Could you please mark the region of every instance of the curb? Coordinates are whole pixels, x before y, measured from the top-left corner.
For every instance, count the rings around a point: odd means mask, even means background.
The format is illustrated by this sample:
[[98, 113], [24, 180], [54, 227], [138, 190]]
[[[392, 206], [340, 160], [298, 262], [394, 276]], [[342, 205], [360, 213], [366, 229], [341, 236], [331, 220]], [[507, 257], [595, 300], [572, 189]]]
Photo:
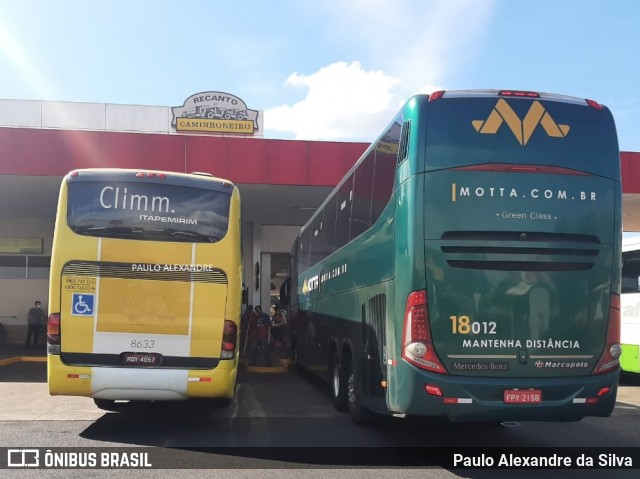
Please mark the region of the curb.
[[47, 358], [40, 356], [35, 357], [31, 356], [21, 356], [19, 357], [14, 357], [0, 360], [0, 367], [12, 364], [19, 362], [47, 362]]
[[291, 363], [290, 359], [281, 359], [277, 360], [281, 363], [281, 366], [252, 366], [244, 365], [246, 372], [261, 373], [283, 373], [287, 372]]

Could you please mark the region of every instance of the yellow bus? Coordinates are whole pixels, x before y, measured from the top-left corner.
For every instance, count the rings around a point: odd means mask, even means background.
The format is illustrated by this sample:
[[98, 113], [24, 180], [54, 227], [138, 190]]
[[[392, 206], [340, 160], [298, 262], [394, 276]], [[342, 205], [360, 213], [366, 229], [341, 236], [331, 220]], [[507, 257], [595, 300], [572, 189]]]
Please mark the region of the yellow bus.
[[189, 174], [118, 169], [81, 169], [68, 173], [61, 183], [53, 242], [49, 296], [48, 340], [48, 382], [50, 394], [92, 397], [98, 406], [106, 410], [118, 409], [117, 401], [164, 401], [194, 398], [216, 398], [224, 404], [233, 399], [238, 362], [237, 339], [241, 311], [242, 277], [240, 201], [238, 189], [231, 182], [203, 173]]

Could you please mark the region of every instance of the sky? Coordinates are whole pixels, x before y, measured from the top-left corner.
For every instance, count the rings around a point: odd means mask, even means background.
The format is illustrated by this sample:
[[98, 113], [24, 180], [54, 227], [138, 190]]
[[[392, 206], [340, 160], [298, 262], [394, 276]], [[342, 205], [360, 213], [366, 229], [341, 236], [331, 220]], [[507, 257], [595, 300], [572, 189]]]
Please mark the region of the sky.
[[95, 1], [67, 0], [0, 0], [0, 98], [142, 105], [181, 106], [186, 98], [201, 91], [227, 92], [242, 98], [249, 108], [264, 111], [265, 138], [348, 141], [373, 141], [412, 94], [455, 89], [517, 89], [564, 94], [598, 101], [608, 106], [615, 117], [621, 151], [640, 151], [640, 2], [633, 0], [243, 0], [228, 1], [122, 0]]

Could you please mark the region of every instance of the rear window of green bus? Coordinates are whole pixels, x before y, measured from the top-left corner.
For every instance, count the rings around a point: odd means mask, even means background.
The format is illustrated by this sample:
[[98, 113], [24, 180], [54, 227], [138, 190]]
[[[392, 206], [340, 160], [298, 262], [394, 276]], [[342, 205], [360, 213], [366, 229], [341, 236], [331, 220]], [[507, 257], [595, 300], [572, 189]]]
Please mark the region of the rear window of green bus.
[[491, 163], [550, 165], [581, 171], [610, 178], [619, 179], [619, 153], [614, 123], [608, 108], [598, 109], [588, 105], [559, 101], [504, 98], [497, 97], [442, 98], [427, 104], [426, 171], [461, 166]]

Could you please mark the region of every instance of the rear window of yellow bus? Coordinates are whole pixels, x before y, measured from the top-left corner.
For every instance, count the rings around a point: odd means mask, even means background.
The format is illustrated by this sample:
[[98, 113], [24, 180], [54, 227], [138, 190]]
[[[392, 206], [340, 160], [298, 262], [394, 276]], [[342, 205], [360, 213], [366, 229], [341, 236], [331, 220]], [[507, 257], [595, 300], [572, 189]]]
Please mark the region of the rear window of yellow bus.
[[69, 183], [67, 222], [70, 228], [78, 234], [91, 236], [159, 241], [200, 242], [215, 242], [220, 240], [227, 234], [229, 217], [230, 192], [193, 188], [181, 186], [117, 181], [83, 181]]

